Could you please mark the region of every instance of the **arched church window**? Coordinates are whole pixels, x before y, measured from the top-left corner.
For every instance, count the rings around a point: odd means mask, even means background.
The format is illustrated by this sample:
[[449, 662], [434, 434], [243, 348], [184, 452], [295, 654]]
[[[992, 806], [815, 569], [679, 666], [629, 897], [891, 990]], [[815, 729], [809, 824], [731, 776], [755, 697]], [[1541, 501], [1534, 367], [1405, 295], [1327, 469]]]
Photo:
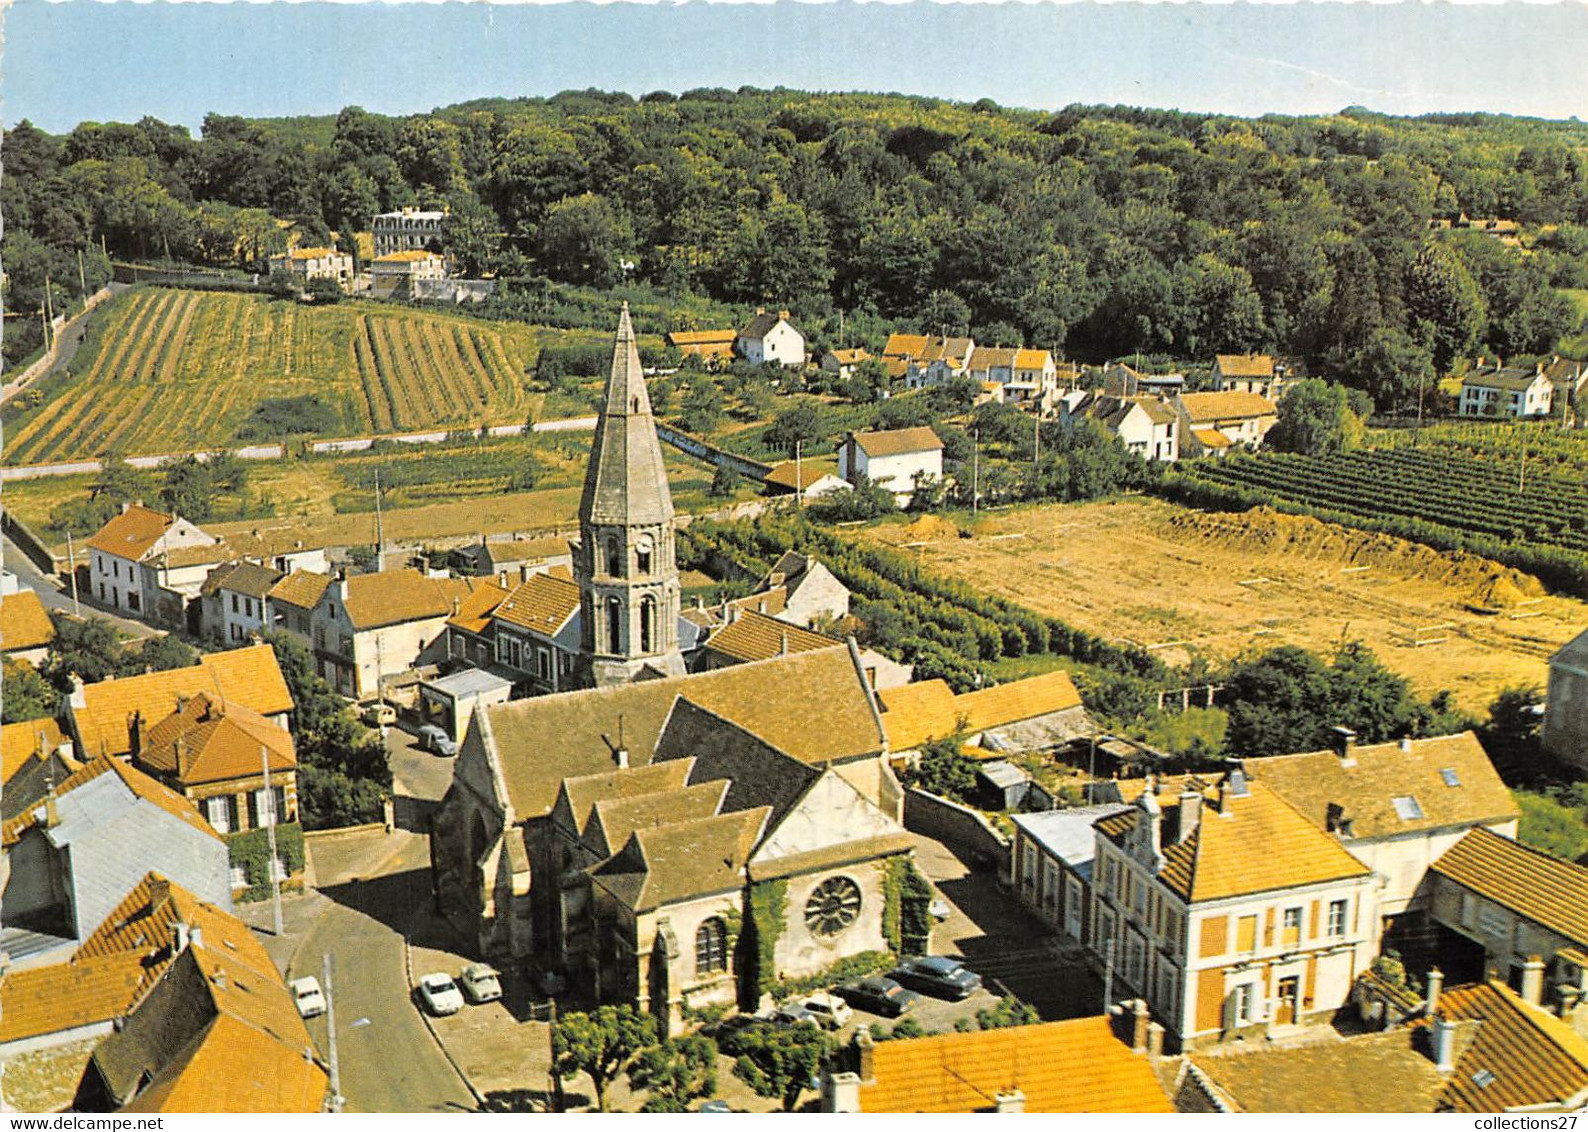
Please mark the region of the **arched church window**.
[[862, 896], [858, 884], [846, 877], [830, 877], [817, 886], [808, 901], [804, 913], [807, 927], [815, 936], [826, 937], [835, 936], [855, 921], [861, 908]]
[[607, 575], [614, 577], [619, 577], [623, 575], [622, 550], [617, 538], [609, 538], [606, 543]]
[[702, 975], [725, 971], [727, 967], [727, 930], [725, 922], [719, 917], [713, 917], [703, 921], [697, 930], [695, 941], [696, 973]]
[[641, 599], [640, 610], [640, 652], [647, 653], [653, 652], [655, 647], [656, 611], [656, 602], [654, 598], [648, 595]]
[[621, 607], [617, 598], [611, 596], [606, 602], [607, 638], [607, 652], [616, 653], [622, 651], [621, 628]]

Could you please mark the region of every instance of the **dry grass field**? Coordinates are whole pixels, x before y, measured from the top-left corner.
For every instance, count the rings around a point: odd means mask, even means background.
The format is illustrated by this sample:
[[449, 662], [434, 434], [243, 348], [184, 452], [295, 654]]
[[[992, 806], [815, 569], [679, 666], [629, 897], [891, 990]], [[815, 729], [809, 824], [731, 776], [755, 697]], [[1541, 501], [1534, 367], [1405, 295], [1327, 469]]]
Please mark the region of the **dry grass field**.
[[983, 515], [963, 538], [953, 525], [936, 519], [869, 528], [863, 536], [912, 549], [926, 565], [1103, 636], [1152, 647], [1173, 664], [1198, 654], [1220, 659], [1288, 643], [1326, 651], [1344, 638], [1363, 640], [1425, 695], [1450, 687], [1464, 708], [1481, 712], [1502, 687], [1545, 683], [1547, 657], [1588, 623], [1588, 602], [1546, 595], [1536, 580], [1474, 556], [1444, 554], [1396, 539], [1264, 511], [1235, 515], [1201, 513], [1146, 497], [1115, 502], [1024, 507]]

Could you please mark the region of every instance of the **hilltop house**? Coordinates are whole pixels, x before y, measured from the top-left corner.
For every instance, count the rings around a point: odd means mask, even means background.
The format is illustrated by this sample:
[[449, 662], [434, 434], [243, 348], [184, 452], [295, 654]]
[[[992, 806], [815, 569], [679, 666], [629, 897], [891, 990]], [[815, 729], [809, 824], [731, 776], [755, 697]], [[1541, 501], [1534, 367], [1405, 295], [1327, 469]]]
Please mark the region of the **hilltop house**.
[[1480, 360], [1479, 368], [1462, 379], [1458, 413], [1465, 417], [1525, 419], [1549, 416], [1552, 410], [1555, 386], [1546, 373], [1543, 362], [1530, 369], [1503, 367], [1497, 359], [1493, 368], [1484, 368]]
[[1272, 790], [1236, 770], [1214, 786], [1195, 778], [1151, 781], [1127, 811], [1097, 820], [1088, 947], [1095, 959], [1113, 964], [1117, 984], [1146, 1000], [1173, 1040], [1185, 1049], [1239, 1037], [1259, 1037], [1333, 1013], [1349, 1000], [1353, 983], [1377, 951], [1376, 881], [1373, 872]]
[[421, 210], [409, 206], [393, 212], [376, 214], [372, 219], [373, 252], [375, 258], [407, 251], [440, 251], [448, 212]]
[[15, 968], [40, 965], [68, 955], [107, 917], [126, 892], [150, 869], [172, 878], [221, 908], [232, 908], [228, 847], [188, 800], [117, 758], [92, 758], [27, 811], [0, 827], [0, 839], [9, 869], [0, 898], [0, 943]]
[[942, 478], [942, 442], [929, 426], [893, 430], [849, 433], [839, 450], [839, 475], [854, 486], [866, 482], [885, 487], [894, 494], [901, 506], [907, 505], [918, 483]]
[[788, 367], [803, 367], [807, 359], [806, 337], [790, 322], [790, 311], [784, 310], [773, 313], [759, 307], [755, 316], [739, 330], [734, 343], [734, 352], [750, 364], [774, 363]]
[[1563, 761], [1588, 770], [1588, 629], [1551, 655], [1541, 740], [1544, 750]]
[[67, 702], [69, 728], [81, 757], [104, 756], [118, 758], [131, 755], [136, 730], [153, 726], [201, 692], [244, 707], [265, 717], [277, 727], [285, 728], [294, 705], [271, 645], [260, 644], [225, 652], [201, 655], [197, 665], [107, 680], [75, 687]]
[[963, 375], [981, 383], [998, 385], [1001, 402], [1031, 407], [1042, 413], [1050, 410], [1058, 389], [1058, 368], [1050, 352], [1046, 350], [977, 346], [970, 352]]
[[56, 634], [55, 626], [37, 593], [20, 585], [16, 576], [8, 571], [0, 572], [0, 652], [7, 660], [24, 662], [36, 666], [43, 663]]
[[1179, 451], [1182, 456], [1223, 456], [1232, 447], [1258, 448], [1278, 420], [1278, 408], [1273, 402], [1258, 394], [1247, 392], [1216, 392], [1212, 393], [1182, 393], [1175, 398], [1174, 407], [1180, 419]]

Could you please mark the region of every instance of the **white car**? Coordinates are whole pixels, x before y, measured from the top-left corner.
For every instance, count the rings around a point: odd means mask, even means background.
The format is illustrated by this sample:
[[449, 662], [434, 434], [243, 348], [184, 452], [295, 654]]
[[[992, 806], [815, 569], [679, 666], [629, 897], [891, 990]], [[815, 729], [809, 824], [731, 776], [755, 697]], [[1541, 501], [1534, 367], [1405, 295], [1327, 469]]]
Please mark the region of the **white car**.
[[502, 998], [502, 990], [499, 979], [499, 972], [487, 964], [477, 963], [464, 968], [458, 980], [467, 999], [476, 1004], [491, 1002]]
[[306, 976], [292, 981], [289, 985], [298, 1011], [301, 1017], [306, 1019], [326, 1013], [326, 1001], [320, 986], [314, 976]]
[[814, 1019], [819, 1025], [826, 1029], [836, 1030], [847, 1024], [852, 1019], [852, 1009], [849, 1004], [832, 994], [823, 992], [809, 995], [799, 1003]]
[[419, 990], [421, 997], [428, 1011], [437, 1016], [451, 1015], [461, 1010], [464, 1005], [463, 995], [451, 977], [444, 973], [431, 973], [421, 977]]

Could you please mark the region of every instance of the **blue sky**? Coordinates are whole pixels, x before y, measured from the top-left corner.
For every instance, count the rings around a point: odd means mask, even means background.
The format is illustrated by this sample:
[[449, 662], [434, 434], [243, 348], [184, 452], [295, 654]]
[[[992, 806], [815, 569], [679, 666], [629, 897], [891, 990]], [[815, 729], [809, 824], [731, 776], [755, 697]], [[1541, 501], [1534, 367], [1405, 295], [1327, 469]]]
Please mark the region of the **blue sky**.
[[348, 104], [393, 114], [418, 112], [476, 97], [541, 95], [590, 86], [640, 93], [702, 86], [781, 85], [810, 89], [899, 91], [1044, 109], [1075, 103], [1120, 103], [1240, 114], [1325, 112], [1356, 104], [1392, 113], [1480, 110], [1562, 118], [1581, 111], [1581, 49], [1588, 40], [1588, 5], [1317, 4], [866, 3], [496, 4], [149, 3], [19, 0], [6, 10], [0, 118], [9, 125], [25, 117], [54, 132], [87, 120], [135, 120], [145, 114], [197, 128], [206, 112], [269, 116], [333, 112]]

